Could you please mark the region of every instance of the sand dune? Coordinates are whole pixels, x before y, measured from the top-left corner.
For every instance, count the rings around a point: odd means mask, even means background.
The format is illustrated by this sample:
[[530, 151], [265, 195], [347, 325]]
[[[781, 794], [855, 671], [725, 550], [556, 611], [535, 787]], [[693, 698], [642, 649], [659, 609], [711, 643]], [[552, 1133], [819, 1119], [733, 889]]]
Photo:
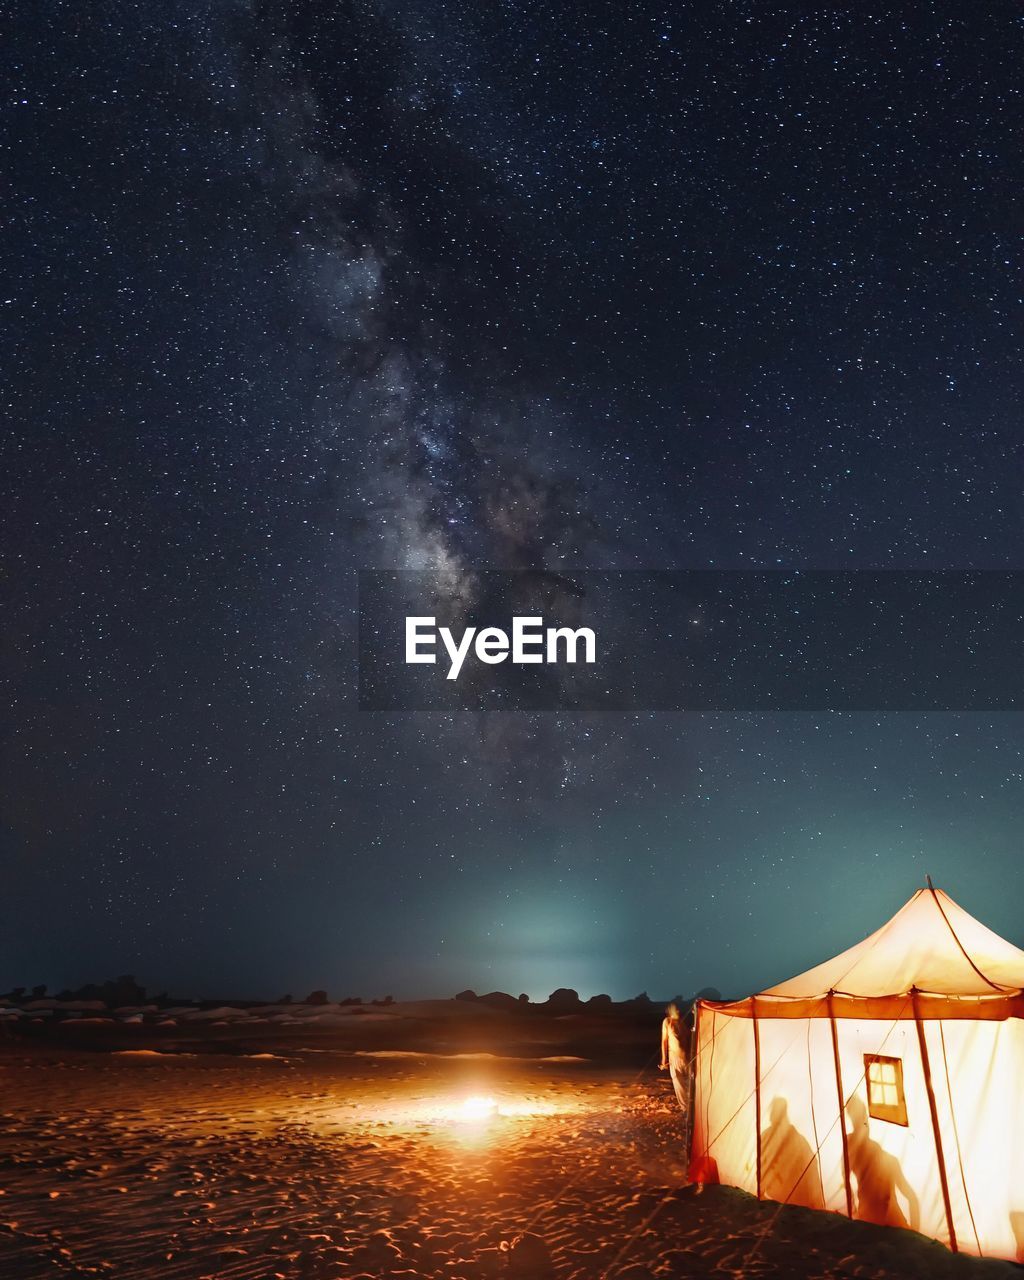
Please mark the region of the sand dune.
[[[680, 1117], [664, 1078], [584, 1064], [475, 1058], [439, 1060], [275, 1051], [269, 1058], [61, 1052], [12, 1046], [0, 1060], [3, 1130], [0, 1140], [0, 1274], [7, 1280], [66, 1276], [239, 1280], [332, 1280], [354, 1276], [481, 1280], [494, 1276], [640, 1279], [650, 1276], [973, 1277], [1011, 1275], [1009, 1266], [958, 1258], [914, 1235], [756, 1202], [736, 1191], [684, 1189]], [[470, 1097], [490, 1100], [465, 1119], [461, 1104]]]

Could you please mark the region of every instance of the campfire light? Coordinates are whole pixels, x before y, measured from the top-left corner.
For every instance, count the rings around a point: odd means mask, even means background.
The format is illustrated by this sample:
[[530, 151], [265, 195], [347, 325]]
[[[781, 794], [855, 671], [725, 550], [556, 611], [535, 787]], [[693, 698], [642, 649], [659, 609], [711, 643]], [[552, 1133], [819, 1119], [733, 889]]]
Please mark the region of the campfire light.
[[473, 1095], [466, 1098], [455, 1108], [453, 1118], [458, 1121], [469, 1123], [478, 1123], [485, 1122], [499, 1114], [498, 1102], [492, 1097], [481, 1095]]
[[444, 1097], [410, 1099], [406, 1102], [375, 1108], [364, 1117], [372, 1124], [407, 1126], [428, 1125], [474, 1143], [498, 1131], [500, 1122], [520, 1122], [575, 1113], [584, 1109], [576, 1102], [554, 1101], [534, 1095], [457, 1094]]

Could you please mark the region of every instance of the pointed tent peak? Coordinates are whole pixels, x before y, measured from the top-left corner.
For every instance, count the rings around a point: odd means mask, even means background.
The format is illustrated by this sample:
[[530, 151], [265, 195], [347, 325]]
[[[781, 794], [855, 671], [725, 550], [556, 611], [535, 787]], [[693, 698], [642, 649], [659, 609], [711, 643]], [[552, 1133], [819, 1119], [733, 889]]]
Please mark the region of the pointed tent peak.
[[793, 998], [823, 997], [831, 991], [865, 997], [905, 994], [915, 989], [924, 993], [971, 996], [1020, 991], [1024, 986], [1024, 952], [1002, 938], [975, 919], [943, 891], [934, 887], [929, 879], [928, 887], [918, 890], [889, 921], [858, 944], [806, 972], [759, 994]]

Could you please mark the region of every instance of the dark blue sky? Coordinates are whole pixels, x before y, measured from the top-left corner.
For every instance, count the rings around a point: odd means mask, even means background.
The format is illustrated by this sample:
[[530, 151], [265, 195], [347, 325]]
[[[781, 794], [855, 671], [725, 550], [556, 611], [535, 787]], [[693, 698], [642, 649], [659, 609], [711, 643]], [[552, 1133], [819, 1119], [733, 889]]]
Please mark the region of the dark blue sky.
[[1016, 715], [560, 716], [378, 715], [356, 712], [353, 637], [357, 568], [1021, 568], [1021, 20], [1018, 7], [713, 4], [432, 4], [89, 4], [40, 3], [18, 16], [4, 56], [12, 85], [2, 143], [17, 184], [5, 207], [5, 418], [0, 465], [4, 607], [0, 822], [5, 883], [0, 983], [76, 984], [124, 971], [187, 994], [446, 994], [462, 987], [670, 994], [710, 984], [735, 994], [811, 964], [874, 927], [930, 875], [1014, 941], [1024, 795], [1021, 722]]

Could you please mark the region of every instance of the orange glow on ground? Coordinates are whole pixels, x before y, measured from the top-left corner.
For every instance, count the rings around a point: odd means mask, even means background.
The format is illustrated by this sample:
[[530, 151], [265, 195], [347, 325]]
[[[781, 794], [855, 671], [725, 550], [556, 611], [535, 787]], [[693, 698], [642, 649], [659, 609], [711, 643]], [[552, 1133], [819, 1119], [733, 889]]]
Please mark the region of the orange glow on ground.
[[499, 1114], [498, 1102], [492, 1097], [481, 1095], [474, 1095], [466, 1098], [454, 1108], [452, 1118], [458, 1122], [475, 1123], [485, 1122]]
[[359, 1109], [343, 1118], [343, 1127], [352, 1127], [361, 1125], [433, 1130], [440, 1135], [446, 1131], [462, 1139], [480, 1140], [521, 1124], [553, 1118], [566, 1118], [590, 1110], [585, 1104], [573, 1099], [560, 1098], [558, 1102], [533, 1095], [473, 1092], [455, 1095], [425, 1096], [385, 1105], [378, 1105], [366, 1110]]

